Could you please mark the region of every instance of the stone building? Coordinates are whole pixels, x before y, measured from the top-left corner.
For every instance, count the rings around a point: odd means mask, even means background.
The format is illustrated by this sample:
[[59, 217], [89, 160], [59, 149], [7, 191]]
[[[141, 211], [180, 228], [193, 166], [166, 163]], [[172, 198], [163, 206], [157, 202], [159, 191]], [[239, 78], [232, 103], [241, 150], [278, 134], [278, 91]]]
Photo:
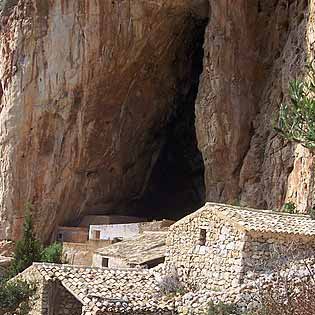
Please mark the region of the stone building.
[[177, 222], [171, 226], [167, 241], [168, 249], [165, 265], [167, 273], [176, 270], [180, 279], [189, 286], [195, 289], [204, 289], [221, 291], [240, 287], [244, 283], [264, 274], [272, 272], [276, 265], [284, 261], [294, 263], [300, 262], [302, 258], [314, 256], [315, 242], [315, 222], [307, 215], [294, 215], [270, 211], [257, 210], [218, 204], [207, 203], [203, 208]]
[[32, 309], [29, 315], [114, 315], [123, 314], [146, 315], [169, 315], [174, 314], [174, 304], [172, 300], [164, 300], [159, 285], [154, 274], [147, 270], [94, 268], [88, 267], [78, 267], [67, 265], [59, 265], [51, 264], [35, 263], [19, 276], [26, 280], [36, 282], [37, 287], [37, 291]]
[[160, 220], [162, 221], [143, 222], [126, 223], [110, 224], [106, 224], [90, 225], [89, 230], [89, 240], [114, 240], [116, 239], [125, 240], [131, 239], [145, 231], [167, 231], [169, 227], [174, 223], [174, 221], [168, 220]]
[[167, 250], [166, 243], [167, 232], [154, 232], [144, 232], [133, 239], [120, 242], [103, 248], [96, 251], [93, 257], [93, 266], [97, 267], [122, 268], [142, 267], [149, 268], [155, 267], [159, 264], [164, 262], [165, 256]]
[[81, 227], [75, 227], [59, 226], [57, 229], [55, 239], [58, 241], [63, 242], [80, 243], [84, 243], [88, 241], [88, 237], [89, 233], [87, 228]]

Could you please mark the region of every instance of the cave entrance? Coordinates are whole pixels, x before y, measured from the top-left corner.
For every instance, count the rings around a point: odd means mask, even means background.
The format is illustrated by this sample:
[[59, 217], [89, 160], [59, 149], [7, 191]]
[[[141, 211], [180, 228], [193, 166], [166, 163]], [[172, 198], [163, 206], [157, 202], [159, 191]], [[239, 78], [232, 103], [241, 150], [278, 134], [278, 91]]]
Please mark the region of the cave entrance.
[[[199, 82], [203, 67], [203, 62], [204, 52], [203, 48], [205, 32], [208, 21], [207, 19], [193, 18], [194, 25], [192, 34], [186, 40], [184, 46], [185, 48], [178, 51], [174, 65], [176, 67], [182, 67], [192, 63], [191, 72], [178, 80], [177, 85], [177, 94], [174, 101], [174, 106], [167, 126], [163, 132], [163, 144], [158, 158], [152, 170], [148, 185], [141, 198], [133, 203], [132, 207], [135, 211], [131, 214], [150, 219], [163, 219], [163, 218], [176, 220], [194, 211], [204, 204], [205, 200], [204, 167], [203, 159], [197, 144], [195, 125], [195, 104], [198, 92]], [[177, 70], [181, 73], [181, 68]]]

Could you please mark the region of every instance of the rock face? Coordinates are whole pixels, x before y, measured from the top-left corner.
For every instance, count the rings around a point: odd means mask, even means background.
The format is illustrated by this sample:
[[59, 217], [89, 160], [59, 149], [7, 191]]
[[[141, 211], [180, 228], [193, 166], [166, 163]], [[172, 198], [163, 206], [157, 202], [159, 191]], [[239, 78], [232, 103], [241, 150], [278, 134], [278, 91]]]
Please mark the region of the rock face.
[[[199, 28], [202, 12], [207, 12], [205, 1], [180, 0], [158, 1], [102, 1], [79, 0], [50, 1], [19, 1], [9, 16], [3, 16], [0, 42], [1, 48], [0, 56], [1, 96], [0, 130], [1, 144], [0, 237], [15, 238], [19, 235], [25, 203], [32, 203], [35, 223], [43, 238], [47, 238], [57, 224], [74, 219], [86, 211], [112, 211], [133, 200], [141, 197], [165, 138], [163, 132], [176, 105], [177, 85], [182, 81], [187, 82], [192, 75], [194, 64], [185, 62], [192, 53], [185, 48], [191, 46], [195, 30]], [[188, 96], [191, 87], [187, 85], [182, 97]], [[188, 54], [185, 58], [179, 59], [183, 52]]]
[[[160, 207], [170, 214], [173, 208], [192, 210], [206, 199], [210, 201], [237, 202], [256, 207], [278, 207], [286, 200], [298, 202], [301, 211], [312, 205], [313, 177], [313, 158], [305, 149], [292, 146], [276, 136], [271, 127], [272, 114], [287, 95], [288, 80], [303, 69], [305, 57], [310, 54], [314, 35], [312, 16], [314, 5], [301, 0], [285, 1], [239, 0], [235, 3], [223, 0], [159, 0], [155, 1], [135, 0], [92, 1], [86, 0], [33, 0], [23, 1], [7, 0], [4, 4], [5, 12], [1, 19], [0, 50], [0, 94], [1, 98], [0, 117], [0, 238], [16, 238], [19, 234], [26, 202], [31, 203], [36, 226], [43, 239], [47, 239], [56, 225], [74, 220], [85, 213], [140, 214], [135, 212], [139, 207], [142, 215], [153, 216]], [[196, 125], [199, 154], [194, 127], [194, 105], [196, 110]], [[209, 19], [204, 42], [204, 55], [201, 50], [208, 15]]]
[[305, 59], [311, 55], [314, 41], [314, 4], [308, 5], [308, 1], [265, 1], [257, 0], [249, 1], [241, 0], [232, 5], [229, 1], [211, 1], [211, 15], [206, 34], [204, 67], [196, 107], [196, 124], [199, 146], [203, 155], [205, 166], [206, 196], [207, 200], [237, 203], [264, 208], [280, 207], [285, 200], [296, 202], [301, 212], [312, 205], [314, 168], [312, 156], [303, 148], [296, 148], [278, 137], [272, 129], [272, 117], [281, 102], [286, 98], [289, 80], [300, 74], [304, 66]]

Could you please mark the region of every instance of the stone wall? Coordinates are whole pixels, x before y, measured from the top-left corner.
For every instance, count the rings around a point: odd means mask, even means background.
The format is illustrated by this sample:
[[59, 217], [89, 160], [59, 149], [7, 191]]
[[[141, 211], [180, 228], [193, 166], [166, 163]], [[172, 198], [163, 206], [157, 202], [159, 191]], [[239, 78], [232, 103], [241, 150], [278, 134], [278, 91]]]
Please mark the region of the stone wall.
[[54, 282], [45, 280], [34, 267], [31, 267], [19, 275], [20, 278], [32, 284], [36, 284], [36, 291], [31, 300], [31, 310], [29, 315], [81, 315], [82, 310], [82, 306], [80, 302], [73, 297], [58, 281]]
[[32, 266], [19, 275], [17, 277], [26, 281], [31, 284], [36, 284], [36, 291], [31, 300], [31, 310], [29, 315], [50, 315], [54, 313], [49, 313], [49, 282], [45, 281], [40, 275], [36, 269]]
[[67, 263], [72, 265], [87, 266], [92, 266], [93, 256], [94, 253], [96, 249], [102, 248], [111, 244], [112, 244], [112, 241], [101, 240], [97, 241], [93, 241], [89, 240], [89, 241], [83, 244], [79, 243], [74, 243], [64, 242], [63, 245], [63, 256], [64, 256]]
[[103, 258], [107, 258], [108, 260], [108, 268], [128, 268], [132, 267], [128, 264], [128, 262], [121, 258], [115, 257], [110, 257], [102, 256], [101, 254], [97, 253], [96, 252], [93, 256], [93, 262], [92, 266], [95, 267], [104, 267], [103, 264]]
[[77, 243], [84, 243], [88, 241], [88, 230], [87, 228], [79, 227], [61, 227], [61, 226], [57, 229], [55, 238], [59, 241]]
[[50, 306], [54, 306], [56, 308], [54, 313], [48, 314], [49, 315], [81, 315], [82, 311], [82, 304], [71, 294], [61, 285], [59, 283], [55, 284], [54, 289], [51, 293], [53, 294], [54, 298], [55, 299], [51, 301]]
[[259, 275], [260, 275], [272, 272], [285, 266], [291, 266], [294, 264], [303, 264], [303, 259], [313, 257], [315, 252], [315, 242], [314, 238], [305, 236], [292, 235], [268, 233], [253, 233], [253, 232], [246, 235], [246, 240], [244, 248], [243, 263], [244, 281], [253, 280]]
[[[166, 272], [172, 273], [175, 268], [181, 281], [188, 284], [191, 289], [201, 289], [222, 290], [239, 286], [242, 263], [242, 251], [244, 244], [244, 234], [239, 232], [230, 224], [207, 212], [201, 213], [196, 212], [195, 214], [188, 216], [186, 221], [180, 224], [176, 224], [171, 227], [167, 242], [169, 248], [166, 259]], [[206, 240], [205, 245], [199, 245], [200, 232], [201, 228], [206, 230]]]
[[82, 220], [79, 225], [81, 227], [88, 227], [91, 225], [95, 225], [116, 224], [123, 224], [130, 223], [143, 222], [147, 220], [144, 218], [135, 217], [131, 216], [108, 215], [86, 215]]
[[[99, 225], [91, 225], [89, 231], [89, 239], [92, 240], [99, 240], [97, 239], [106, 240], [112, 240], [116, 238], [129, 239], [130, 239], [140, 234], [140, 224], [138, 223], [129, 223], [127, 224], [121, 224]], [[98, 235], [97, 237], [97, 233], [98, 231]]]

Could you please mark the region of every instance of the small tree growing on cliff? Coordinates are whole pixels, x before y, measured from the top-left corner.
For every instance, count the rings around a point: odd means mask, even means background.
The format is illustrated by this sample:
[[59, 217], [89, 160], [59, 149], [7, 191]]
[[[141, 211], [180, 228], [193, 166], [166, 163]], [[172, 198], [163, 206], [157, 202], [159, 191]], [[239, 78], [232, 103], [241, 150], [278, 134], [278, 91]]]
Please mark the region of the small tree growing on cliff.
[[33, 225], [32, 218], [28, 209], [27, 211], [23, 228], [23, 236], [21, 240], [17, 241], [15, 250], [14, 254], [14, 258], [9, 272], [9, 276], [11, 277], [16, 275], [32, 265], [33, 262], [41, 260], [41, 255], [42, 247], [39, 241], [35, 237], [33, 230]]
[[290, 83], [289, 90], [289, 96], [290, 98], [288, 103], [282, 104], [280, 108], [278, 121], [275, 127], [275, 130], [286, 139], [299, 143], [308, 148], [314, 150], [315, 148], [315, 66], [314, 61], [307, 66], [307, 77], [303, 80], [295, 80]]

